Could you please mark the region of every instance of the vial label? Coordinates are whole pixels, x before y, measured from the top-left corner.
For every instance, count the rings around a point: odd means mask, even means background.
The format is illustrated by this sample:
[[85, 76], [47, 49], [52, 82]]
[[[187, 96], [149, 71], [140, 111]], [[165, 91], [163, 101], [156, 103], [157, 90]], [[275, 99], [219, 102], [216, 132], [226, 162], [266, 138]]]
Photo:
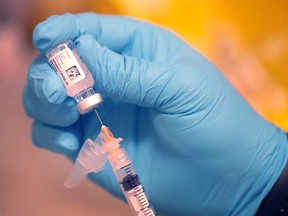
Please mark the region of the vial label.
[[52, 66], [58, 74], [66, 88], [71, 86], [81, 80], [85, 79], [86, 76], [79, 63], [77, 58], [75, 56], [71, 49], [66, 46], [65, 45], [65, 49], [62, 50], [54, 55], [50, 58], [49, 57], [49, 61]]

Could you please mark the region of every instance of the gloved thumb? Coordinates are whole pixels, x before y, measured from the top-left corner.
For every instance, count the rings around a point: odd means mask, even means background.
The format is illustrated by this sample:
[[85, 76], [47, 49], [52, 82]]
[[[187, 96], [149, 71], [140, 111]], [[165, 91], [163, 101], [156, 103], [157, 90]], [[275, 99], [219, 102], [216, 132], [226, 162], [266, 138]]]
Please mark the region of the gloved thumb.
[[165, 63], [153, 62], [142, 59], [121, 55], [110, 50], [106, 47], [100, 45], [92, 35], [86, 34], [78, 38], [75, 42], [80, 56], [88, 67], [95, 79], [95, 89], [99, 92], [121, 101], [135, 104], [141, 106], [158, 108], [163, 105], [167, 98], [173, 97], [173, 88], [170, 83], [171, 77], [173, 77], [175, 72], [175, 68], [169, 64]]

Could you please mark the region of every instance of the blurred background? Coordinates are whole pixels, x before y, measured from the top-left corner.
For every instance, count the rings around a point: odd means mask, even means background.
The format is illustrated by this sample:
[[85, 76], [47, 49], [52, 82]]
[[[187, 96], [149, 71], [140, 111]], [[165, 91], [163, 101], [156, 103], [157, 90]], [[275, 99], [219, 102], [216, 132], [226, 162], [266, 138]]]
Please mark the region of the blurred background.
[[32, 32], [36, 24], [44, 20], [50, 15], [69, 12], [76, 13], [87, 11], [93, 11], [98, 13], [127, 15], [152, 22], [166, 27], [172, 30], [211, 60], [225, 75], [256, 110], [268, 120], [288, 130], [288, 12], [288, 0], [244, 0], [240, 1], [218, 0], [160, 0], [156, 1], [138, 0], [51, 0], [47, 1], [33, 0], [0, 0], [0, 97], [1, 101], [0, 124], [1, 141], [0, 148], [0, 216], [13, 216], [17, 215], [28, 216], [40, 215], [44, 216], [113, 215], [129, 215], [130, 211], [126, 205], [90, 182], [84, 181], [78, 188], [71, 190], [66, 189], [61, 185], [71, 169], [71, 164], [62, 156], [34, 147], [31, 142], [31, 120], [26, 117], [22, 107], [21, 96], [26, 79], [26, 73], [32, 60], [37, 54], [32, 45]]

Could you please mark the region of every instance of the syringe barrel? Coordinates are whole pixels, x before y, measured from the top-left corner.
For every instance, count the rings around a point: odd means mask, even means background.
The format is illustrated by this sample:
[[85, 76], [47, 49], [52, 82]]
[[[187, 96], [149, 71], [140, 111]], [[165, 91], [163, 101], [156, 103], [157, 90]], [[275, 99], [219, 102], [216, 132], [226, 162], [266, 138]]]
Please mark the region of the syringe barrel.
[[138, 174], [135, 171], [124, 149], [120, 149], [121, 153], [118, 158], [112, 157], [108, 156], [115, 175], [125, 196], [128, 203], [132, 210], [134, 215], [139, 216], [155, 216], [156, 214], [153, 208], [150, 204], [150, 202], [145, 193], [144, 187], [141, 185]]

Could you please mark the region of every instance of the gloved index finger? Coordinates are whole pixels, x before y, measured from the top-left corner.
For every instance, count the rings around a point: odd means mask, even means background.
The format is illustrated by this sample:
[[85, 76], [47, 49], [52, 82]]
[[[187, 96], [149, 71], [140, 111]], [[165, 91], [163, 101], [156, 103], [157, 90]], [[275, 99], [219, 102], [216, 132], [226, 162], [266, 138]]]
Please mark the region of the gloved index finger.
[[69, 14], [65, 14], [61, 16], [51, 16], [45, 21], [36, 26], [33, 36], [34, 46], [41, 52], [46, 52], [53, 47], [69, 39], [73, 40], [84, 34], [91, 34], [97, 39], [99, 43], [118, 53], [121, 53], [128, 48], [130, 53], [125, 53], [135, 57], [142, 57], [151, 60], [156, 60], [150, 55], [156, 51], [155, 46], [164, 47], [168, 49], [167, 44], [171, 43], [172, 34], [169, 32], [151, 25], [147, 23], [138, 21], [127, 17], [114, 16], [100, 15], [92, 13], [85, 13], [76, 15]]

